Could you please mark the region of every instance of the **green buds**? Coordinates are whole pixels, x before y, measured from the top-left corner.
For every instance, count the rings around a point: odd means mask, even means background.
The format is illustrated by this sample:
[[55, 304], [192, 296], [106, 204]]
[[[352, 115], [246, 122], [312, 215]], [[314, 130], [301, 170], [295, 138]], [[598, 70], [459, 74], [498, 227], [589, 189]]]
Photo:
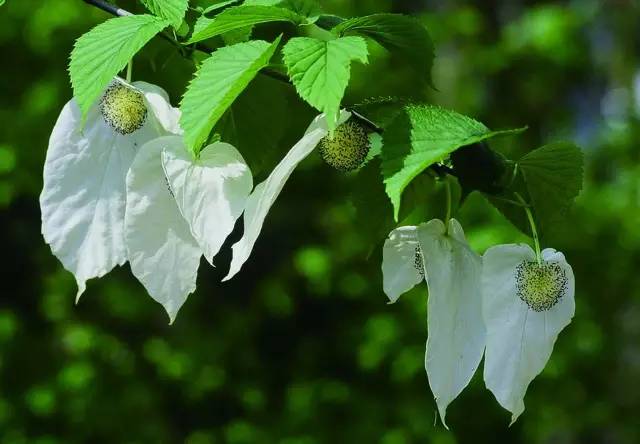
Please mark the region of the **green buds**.
[[130, 86], [120, 82], [114, 82], [105, 92], [100, 102], [100, 111], [105, 121], [117, 132], [123, 135], [131, 134], [143, 125], [147, 116], [147, 109], [142, 92]]
[[568, 280], [565, 271], [561, 268], [559, 264], [551, 262], [543, 262], [541, 265], [536, 262], [523, 261], [516, 268], [515, 275], [517, 295], [533, 310], [539, 312], [548, 310], [558, 303], [561, 297], [566, 293]]
[[353, 171], [362, 165], [368, 154], [370, 147], [370, 143], [367, 132], [363, 126], [353, 119], [352, 119], [336, 127], [333, 136], [325, 136], [320, 142], [320, 155], [327, 164], [340, 171], [345, 172]]

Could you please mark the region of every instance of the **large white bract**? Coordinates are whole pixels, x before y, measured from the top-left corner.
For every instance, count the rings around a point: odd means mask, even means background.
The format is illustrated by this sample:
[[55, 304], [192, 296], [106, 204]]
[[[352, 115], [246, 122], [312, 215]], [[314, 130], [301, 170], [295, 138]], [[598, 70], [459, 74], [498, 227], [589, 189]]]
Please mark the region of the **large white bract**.
[[198, 158], [194, 160], [181, 142], [167, 145], [163, 152], [162, 159], [163, 167], [181, 213], [189, 224], [192, 234], [201, 247], [208, 262], [213, 264], [213, 258], [219, 251], [224, 242], [233, 229], [236, 221], [242, 213], [253, 185], [253, 178], [250, 170], [241, 154], [232, 146], [226, 143], [219, 142], [208, 146], [201, 150]]
[[442, 421], [446, 425], [446, 408], [468, 384], [480, 363], [485, 348], [485, 329], [482, 317], [480, 284], [481, 268], [481, 258], [468, 245], [461, 226], [455, 219], [451, 219], [446, 227], [442, 221], [436, 219], [416, 227], [402, 227], [392, 231], [384, 246], [382, 267], [385, 292], [392, 302], [425, 278], [429, 288], [428, 311], [428, 335], [425, 360], [425, 366], [430, 386], [434, 395]]
[[[167, 95], [161, 88], [144, 82], [135, 82], [130, 86], [120, 79], [115, 79], [109, 96], [105, 96], [93, 106], [83, 124], [80, 110], [74, 98], [64, 106], [51, 134], [43, 173], [44, 185], [40, 198], [42, 217], [42, 234], [56, 256], [67, 270], [74, 274], [78, 286], [77, 299], [85, 291], [87, 279], [103, 276], [116, 266], [128, 261], [124, 237], [125, 177], [136, 153], [143, 144], [157, 137], [178, 132], [179, 111], [171, 106]], [[119, 117], [121, 122], [109, 121]], [[130, 94], [122, 94], [123, 88]], [[107, 107], [101, 106], [107, 100]]]
[[537, 263], [535, 252], [526, 244], [498, 245], [488, 249], [483, 258], [482, 286], [483, 296], [483, 315], [487, 330], [487, 341], [484, 370], [485, 384], [503, 407], [512, 412], [512, 424], [524, 410], [524, 398], [528, 385], [544, 368], [550, 356], [559, 333], [570, 323], [575, 311], [574, 293], [575, 285], [573, 272], [563, 254], [553, 249], [542, 250], [541, 263]]
[[[329, 133], [325, 115], [318, 115], [310, 125], [302, 139], [295, 144], [271, 173], [265, 181], [257, 185], [248, 198], [243, 216], [244, 226], [244, 233], [242, 238], [233, 245], [233, 256], [229, 271], [224, 280], [228, 280], [237, 274], [250, 255], [254, 245], [260, 233], [265, 219], [270, 209], [282, 190], [286, 182], [297, 166], [301, 162], [314, 150], [322, 138]], [[338, 121], [338, 125], [348, 120], [351, 115], [348, 111], [342, 111]]]
[[167, 147], [182, 146], [182, 138], [178, 136], [169, 136], [155, 139], [142, 146], [129, 171], [126, 182], [127, 190], [125, 221], [126, 244], [132, 272], [144, 286], [152, 298], [164, 306], [172, 322], [190, 293], [195, 292], [197, 275], [202, 250], [192, 235], [187, 221], [181, 215], [162, 167], [161, 154]]

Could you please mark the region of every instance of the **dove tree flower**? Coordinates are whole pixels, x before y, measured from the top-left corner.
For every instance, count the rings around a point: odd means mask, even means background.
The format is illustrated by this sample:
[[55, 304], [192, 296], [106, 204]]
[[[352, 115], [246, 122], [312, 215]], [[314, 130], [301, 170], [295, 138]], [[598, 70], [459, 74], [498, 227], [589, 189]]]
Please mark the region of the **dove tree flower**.
[[203, 148], [198, 158], [194, 159], [187, 151], [181, 136], [167, 136], [155, 139], [142, 146], [126, 176], [127, 196], [125, 219], [125, 233], [127, 250], [132, 272], [145, 287], [152, 298], [163, 305], [172, 323], [189, 294], [195, 291], [200, 258], [204, 254], [209, 263], [219, 250], [241, 213], [252, 187], [252, 178], [250, 170], [239, 152], [229, 144], [218, 142]]
[[104, 92], [99, 100], [90, 110], [84, 120], [75, 98], [65, 105], [55, 125], [50, 138], [44, 169], [44, 185], [40, 198], [42, 217], [42, 234], [54, 254], [75, 277], [78, 286], [77, 299], [85, 291], [87, 279], [103, 276], [116, 266], [125, 264], [127, 257], [124, 235], [125, 190], [125, 176], [140, 146], [156, 137], [179, 132], [179, 111], [171, 106], [167, 94], [160, 87], [143, 82], [128, 83], [117, 77]]
[[[233, 256], [228, 274], [223, 280], [228, 280], [235, 276], [249, 257], [262, 228], [265, 219], [270, 209], [282, 190], [286, 182], [297, 166], [303, 160], [320, 144], [322, 157], [331, 165], [340, 170], [351, 170], [363, 162], [367, 155], [369, 142], [365, 132], [359, 131], [355, 133], [350, 130], [354, 125], [348, 121], [351, 116], [351, 112], [341, 111], [334, 137], [330, 137], [327, 122], [324, 114], [317, 116], [310, 125], [303, 136], [289, 151], [264, 182], [258, 184], [248, 198], [243, 216], [244, 226], [244, 233], [242, 238], [233, 245]], [[366, 145], [367, 149], [353, 145]]]
[[480, 363], [485, 345], [485, 329], [482, 316], [480, 281], [482, 264], [480, 256], [469, 247], [462, 228], [457, 220], [451, 218], [446, 226], [441, 220], [435, 219], [418, 226], [405, 226], [393, 230], [384, 244], [382, 269], [384, 291], [392, 303], [397, 301], [400, 296], [423, 280], [427, 281], [429, 292], [427, 312], [428, 322], [428, 335], [425, 360], [425, 366], [430, 386], [434, 395], [441, 419], [446, 427], [446, 408], [468, 384]]
[[512, 424], [525, 409], [523, 398], [530, 383], [544, 368], [550, 356], [559, 333], [570, 323], [575, 311], [574, 291], [575, 287], [573, 271], [562, 253], [549, 248], [540, 252], [536, 242], [536, 252], [527, 244], [498, 245], [487, 250], [483, 257], [482, 285], [483, 299], [483, 315], [487, 330], [487, 339], [484, 369], [485, 384], [503, 407], [512, 413]]

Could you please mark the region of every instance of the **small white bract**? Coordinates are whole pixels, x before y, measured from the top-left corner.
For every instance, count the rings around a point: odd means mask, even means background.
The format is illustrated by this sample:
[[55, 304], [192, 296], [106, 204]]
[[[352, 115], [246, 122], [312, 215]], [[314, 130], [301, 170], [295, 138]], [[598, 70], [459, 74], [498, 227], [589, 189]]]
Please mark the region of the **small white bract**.
[[44, 185], [40, 198], [43, 237], [65, 268], [74, 274], [78, 286], [77, 299], [84, 292], [87, 279], [103, 276], [116, 266], [124, 264], [127, 258], [124, 236], [125, 176], [139, 147], [156, 137], [179, 132], [178, 121], [179, 111], [171, 106], [167, 95], [161, 88], [144, 82], [136, 82], [130, 85], [116, 78], [103, 96], [90, 110], [83, 125], [81, 113], [74, 98], [65, 105], [52, 131], [43, 173]]
[[[304, 135], [290, 150], [283, 159], [274, 169], [265, 181], [257, 185], [248, 198], [243, 216], [244, 226], [244, 233], [242, 238], [233, 245], [233, 256], [229, 271], [224, 280], [228, 280], [237, 274], [250, 255], [254, 245], [259, 235], [265, 219], [271, 207], [279, 195], [288, 179], [297, 165], [309, 155], [316, 147], [322, 138], [329, 133], [325, 116], [319, 114], [310, 125]], [[352, 116], [348, 111], [342, 111], [338, 120], [337, 125], [344, 123]]]
[[455, 219], [451, 219], [446, 227], [442, 221], [436, 219], [416, 227], [410, 226], [399, 228], [391, 232], [384, 246], [382, 267], [384, 290], [391, 302], [395, 302], [399, 296], [412, 288], [426, 277], [429, 293], [427, 312], [428, 320], [428, 335], [425, 362], [425, 366], [429, 382], [436, 401], [441, 419], [446, 428], [446, 408], [468, 384], [480, 363], [485, 345], [485, 329], [482, 317], [480, 284], [481, 268], [481, 258], [468, 245], [461, 226]]
[[560, 331], [569, 324], [575, 312], [574, 291], [574, 275], [563, 254], [552, 249], [543, 250], [539, 264], [532, 248], [525, 244], [492, 246], [483, 257], [482, 285], [483, 299], [483, 315], [487, 330], [487, 341], [484, 370], [485, 384], [503, 407], [512, 412], [512, 424], [524, 410], [524, 398], [528, 385], [544, 368], [552, 352], [554, 344]]

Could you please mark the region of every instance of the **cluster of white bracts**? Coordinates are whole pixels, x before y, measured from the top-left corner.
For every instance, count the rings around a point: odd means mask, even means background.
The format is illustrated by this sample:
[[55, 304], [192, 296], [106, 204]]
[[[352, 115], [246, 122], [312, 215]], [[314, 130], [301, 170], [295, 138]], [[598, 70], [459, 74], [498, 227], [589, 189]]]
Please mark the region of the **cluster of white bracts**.
[[574, 278], [572, 270], [562, 254], [552, 249], [542, 251], [542, 263], [538, 264], [534, 251], [527, 245], [500, 245], [491, 248], [481, 257], [470, 248], [458, 221], [450, 219], [447, 227], [439, 219], [417, 226], [402, 227], [392, 231], [384, 246], [382, 266], [385, 292], [392, 303], [424, 279], [428, 283], [429, 294], [427, 311], [428, 333], [425, 363], [428, 379], [442, 420], [445, 425], [446, 408], [468, 384], [484, 356], [484, 382], [502, 406], [512, 412], [512, 424], [524, 410], [524, 397], [529, 383], [542, 371], [550, 356], [558, 334], [570, 322], [574, 312]]
[[[132, 271], [153, 298], [164, 306], [172, 322], [189, 294], [194, 291], [201, 256], [211, 263], [235, 225], [236, 220], [244, 213], [244, 235], [233, 247], [233, 258], [226, 281], [237, 273], [248, 258], [258, 237], [267, 214], [295, 167], [311, 153], [328, 131], [324, 116], [317, 116], [301, 140], [294, 146], [264, 182], [253, 188], [252, 173], [240, 153], [231, 145], [220, 142], [204, 147], [196, 160], [184, 146], [179, 125], [179, 110], [171, 106], [167, 95], [161, 88], [140, 81], [129, 85], [121, 79], [116, 79], [84, 120], [74, 99], [63, 108], [51, 135], [44, 170], [44, 187], [40, 198], [43, 236], [65, 268], [74, 274], [78, 286], [77, 299], [84, 292], [87, 280], [105, 275], [116, 266], [129, 261]], [[343, 112], [338, 123], [346, 121], [351, 114]]]

